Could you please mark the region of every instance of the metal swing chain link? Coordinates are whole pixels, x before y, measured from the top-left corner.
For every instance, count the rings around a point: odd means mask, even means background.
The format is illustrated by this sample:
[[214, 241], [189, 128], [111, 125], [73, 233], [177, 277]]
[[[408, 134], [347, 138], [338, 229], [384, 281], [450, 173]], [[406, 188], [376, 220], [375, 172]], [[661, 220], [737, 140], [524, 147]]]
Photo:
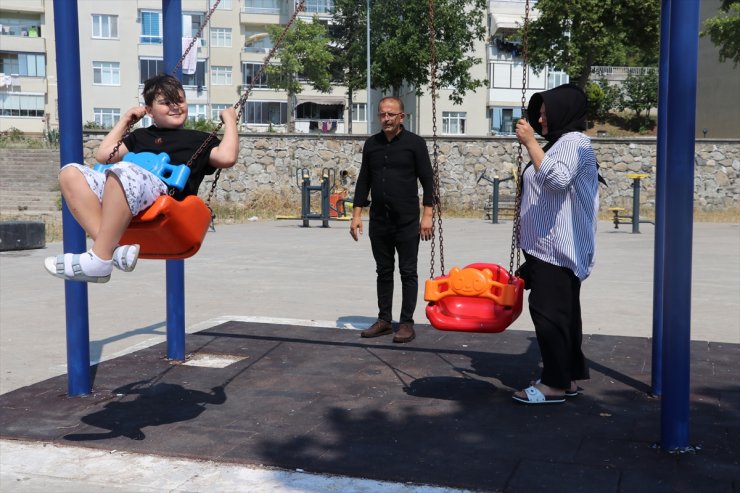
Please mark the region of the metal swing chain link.
[[[517, 167], [516, 171], [517, 175], [516, 185], [515, 206], [510, 257], [509, 274], [509, 282], [514, 283], [514, 270], [519, 268], [521, 260], [521, 249], [519, 248], [520, 230], [520, 215], [523, 185], [522, 167], [523, 157], [523, 147], [520, 141], [518, 146]], [[526, 99], [528, 56], [528, 43], [529, 13], [530, 9], [529, 0], [525, 0], [525, 9], [523, 43], [522, 86], [521, 107], [522, 117], [525, 118], [526, 112]]]
[[[436, 52], [436, 40], [434, 0], [428, 0], [428, 12], [430, 55], [430, 87], [432, 103], [433, 159], [433, 192], [431, 253], [430, 260], [430, 278], [434, 279], [435, 261], [435, 243], [439, 241], [440, 268], [441, 275], [445, 275], [442, 217], [441, 198], [439, 178], [439, 148], [437, 136], [437, 122], [436, 99], [437, 95], [436, 78], [437, 63]], [[436, 233], [435, 222], [438, 223], [439, 232], [438, 241]]]

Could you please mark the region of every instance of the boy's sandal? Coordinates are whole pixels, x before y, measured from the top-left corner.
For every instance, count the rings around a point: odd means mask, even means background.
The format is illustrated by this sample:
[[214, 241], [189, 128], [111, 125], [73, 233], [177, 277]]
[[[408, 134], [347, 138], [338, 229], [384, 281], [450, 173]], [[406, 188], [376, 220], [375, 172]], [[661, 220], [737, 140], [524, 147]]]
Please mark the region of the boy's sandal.
[[[83, 271], [80, 264], [80, 254], [74, 254], [68, 253], [51, 257], [47, 257], [44, 262], [45, 268], [51, 275], [67, 280], [95, 283], [103, 283], [108, 282], [110, 278], [110, 274], [103, 276], [94, 276], [86, 275]], [[70, 266], [72, 270], [72, 274], [68, 274], [65, 269], [65, 258], [70, 255]]]
[[[140, 250], [140, 244], [133, 244], [131, 245], [123, 245], [119, 246], [114, 250], [112, 258], [113, 264], [116, 268], [125, 272], [130, 272], [134, 270], [137, 262]], [[131, 255], [133, 259], [129, 260], [129, 255]]]
[[525, 396], [523, 398], [515, 394], [511, 395], [513, 399], [521, 403], [530, 405], [551, 404], [565, 403], [565, 395], [555, 396], [545, 396], [540, 390], [533, 386], [530, 386], [523, 390]]

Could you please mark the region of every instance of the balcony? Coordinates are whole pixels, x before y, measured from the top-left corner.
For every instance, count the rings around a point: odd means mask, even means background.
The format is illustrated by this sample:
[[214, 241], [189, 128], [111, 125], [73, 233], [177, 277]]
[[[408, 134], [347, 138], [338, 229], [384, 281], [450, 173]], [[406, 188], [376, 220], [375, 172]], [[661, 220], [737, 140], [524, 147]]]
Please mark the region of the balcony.
[[33, 53], [46, 53], [46, 39], [39, 37], [7, 36], [2, 36], [0, 40], [2, 43], [2, 50], [6, 52]]
[[240, 22], [243, 24], [280, 24], [283, 17], [287, 23], [287, 13], [286, 3], [278, 0], [246, 0], [240, 11]]

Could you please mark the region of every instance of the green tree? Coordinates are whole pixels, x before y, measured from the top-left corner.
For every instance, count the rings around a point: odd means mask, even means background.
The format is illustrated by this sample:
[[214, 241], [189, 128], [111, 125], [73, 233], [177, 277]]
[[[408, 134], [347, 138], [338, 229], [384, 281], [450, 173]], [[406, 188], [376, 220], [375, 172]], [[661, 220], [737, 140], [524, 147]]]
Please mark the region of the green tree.
[[[328, 28], [333, 41], [331, 49], [334, 57], [334, 61], [331, 68], [333, 80], [342, 85], [347, 87], [348, 105], [349, 114], [348, 119], [348, 133], [352, 134], [352, 107], [355, 92], [366, 86], [367, 60], [366, 37], [366, 30], [367, 14], [366, 3], [356, 0], [334, 0], [333, 22]], [[366, 113], [369, 117], [371, 109], [368, 108]]]
[[723, 0], [720, 8], [720, 12], [717, 16], [710, 18], [705, 21], [701, 36], [709, 36], [710, 40], [719, 48], [719, 60], [722, 62], [729, 60], [733, 61], [736, 68], [740, 61], [740, 0]]
[[585, 91], [589, 104], [588, 119], [592, 126], [594, 121], [604, 122], [613, 108], [617, 107], [620, 101], [621, 93], [620, 89], [615, 85], [610, 85], [606, 79], [602, 79], [597, 82], [588, 81]]
[[548, 66], [567, 72], [574, 82], [585, 89], [593, 65], [655, 65], [657, 61], [659, 40], [660, 0], [539, 0], [534, 7], [539, 13], [539, 18], [531, 21], [528, 32], [529, 62], [535, 70], [541, 70]]
[[643, 73], [636, 75], [630, 74], [624, 82], [622, 89], [622, 96], [619, 103], [620, 111], [626, 108], [632, 110], [635, 114], [635, 120], [637, 128], [642, 129], [650, 126], [650, 112], [651, 108], [657, 107], [658, 99], [658, 72], [654, 69], [650, 69]]
[[[423, 94], [421, 88], [430, 84], [430, 32], [427, 0], [374, 0], [371, 10], [372, 87], [378, 89], [388, 90], [397, 95], [404, 83], [415, 87], [418, 94]], [[466, 93], [485, 85], [485, 80], [474, 79], [470, 74], [472, 66], [482, 63], [481, 59], [472, 55], [475, 42], [484, 39], [486, 30], [484, 23], [487, 0], [434, 0], [434, 6], [437, 70], [437, 86], [453, 89], [449, 98], [460, 105]]]
[[[288, 132], [294, 132], [294, 118], [293, 105], [294, 97], [302, 92], [304, 80], [316, 90], [322, 92], [329, 92], [331, 88], [331, 77], [330, 66], [334, 58], [329, 47], [330, 39], [325, 26], [314, 17], [313, 22], [305, 22], [297, 18], [274, 54], [280, 63], [271, 64], [265, 68], [268, 86], [274, 89], [283, 90], [288, 93]], [[267, 26], [267, 30], [272, 40], [277, 40], [285, 28], [278, 25]]]

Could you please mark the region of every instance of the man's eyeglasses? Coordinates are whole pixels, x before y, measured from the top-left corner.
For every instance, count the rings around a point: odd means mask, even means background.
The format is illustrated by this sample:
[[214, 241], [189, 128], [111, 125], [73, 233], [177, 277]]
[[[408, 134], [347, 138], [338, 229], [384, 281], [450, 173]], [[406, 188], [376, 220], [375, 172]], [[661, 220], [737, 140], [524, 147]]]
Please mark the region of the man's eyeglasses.
[[381, 119], [385, 117], [386, 118], [394, 118], [405, 113], [401, 112], [397, 113], [387, 112], [379, 112], [378, 114], [378, 118]]

